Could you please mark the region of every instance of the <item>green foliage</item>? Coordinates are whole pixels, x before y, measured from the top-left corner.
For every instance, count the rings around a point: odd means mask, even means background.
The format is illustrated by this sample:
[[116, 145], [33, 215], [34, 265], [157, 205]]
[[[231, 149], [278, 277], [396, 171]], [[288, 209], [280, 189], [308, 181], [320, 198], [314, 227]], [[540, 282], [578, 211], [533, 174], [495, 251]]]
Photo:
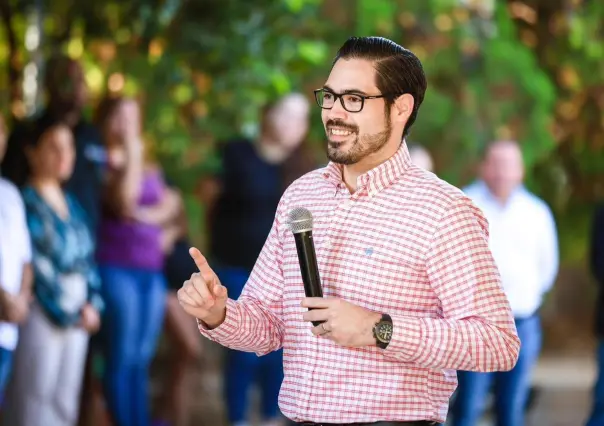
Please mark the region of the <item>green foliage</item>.
[[[495, 138], [504, 137], [516, 138], [521, 142], [529, 169], [555, 147], [555, 143], [549, 126], [554, 111], [555, 99], [555, 88], [549, 77], [539, 66], [532, 51], [520, 41], [505, 4], [499, 1], [492, 23], [464, 15], [454, 1], [403, 2], [397, 9], [392, 2], [384, 0], [359, 0], [358, 28], [361, 35], [375, 32], [385, 36], [398, 36], [413, 50], [424, 54], [423, 60], [429, 83], [429, 89], [411, 137], [442, 153], [447, 162], [441, 173], [444, 178], [458, 185], [463, 184], [469, 163], [476, 159], [484, 144]], [[415, 16], [415, 23], [401, 30], [399, 36], [395, 30], [386, 31], [402, 13]], [[494, 26], [495, 34], [483, 33], [486, 24]], [[464, 45], [474, 47], [464, 50]], [[413, 48], [420, 45], [419, 51]]]

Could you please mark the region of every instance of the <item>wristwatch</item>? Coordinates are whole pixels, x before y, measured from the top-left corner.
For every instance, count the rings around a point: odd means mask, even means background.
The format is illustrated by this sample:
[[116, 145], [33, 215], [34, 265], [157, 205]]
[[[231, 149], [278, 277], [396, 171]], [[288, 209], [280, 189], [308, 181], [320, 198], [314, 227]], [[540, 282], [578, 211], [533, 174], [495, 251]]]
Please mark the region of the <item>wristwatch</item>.
[[382, 314], [380, 321], [375, 324], [373, 328], [373, 335], [376, 341], [377, 346], [382, 349], [386, 349], [391, 340], [393, 331], [393, 323], [390, 315], [386, 314]]

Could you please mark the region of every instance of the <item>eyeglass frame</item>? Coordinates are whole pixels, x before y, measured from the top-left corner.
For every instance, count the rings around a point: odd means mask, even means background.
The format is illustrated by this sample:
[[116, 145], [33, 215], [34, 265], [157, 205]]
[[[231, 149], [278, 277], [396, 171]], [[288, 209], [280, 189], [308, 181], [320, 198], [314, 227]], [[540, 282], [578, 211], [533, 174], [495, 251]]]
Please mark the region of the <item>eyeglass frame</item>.
[[[364, 95], [357, 92], [351, 91], [346, 91], [343, 93], [338, 94], [331, 90], [324, 88], [314, 89], [315, 100], [318, 106], [323, 109], [330, 110], [332, 109], [339, 97], [339, 99], [341, 104], [344, 110], [351, 113], [357, 113], [363, 110], [366, 99], [374, 99], [385, 98], [390, 95], [386, 94], [374, 95]], [[353, 95], [358, 97], [362, 100], [360, 109], [357, 111], [351, 111], [344, 106], [343, 95]], [[334, 95], [334, 104], [330, 107], [326, 107], [322, 106], [319, 102], [318, 95], [321, 92], [327, 92]]]

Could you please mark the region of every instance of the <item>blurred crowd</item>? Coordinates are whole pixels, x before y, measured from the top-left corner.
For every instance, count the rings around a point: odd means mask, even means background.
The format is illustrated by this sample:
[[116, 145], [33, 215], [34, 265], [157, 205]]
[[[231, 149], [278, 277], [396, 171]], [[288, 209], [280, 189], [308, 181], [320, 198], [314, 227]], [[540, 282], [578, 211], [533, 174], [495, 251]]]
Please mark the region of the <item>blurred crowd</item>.
[[[136, 99], [108, 95], [95, 106], [91, 122], [83, 115], [89, 101], [82, 65], [64, 56], [51, 58], [46, 76], [47, 104], [39, 116], [8, 128], [2, 122], [0, 200], [0, 314], [0, 382], [3, 424], [30, 426], [74, 425], [104, 418], [94, 399], [100, 392], [108, 423], [120, 426], [189, 425], [191, 369], [201, 355], [201, 339], [194, 321], [181, 310], [174, 292], [197, 270], [190, 256], [187, 221], [181, 192], [167, 178], [143, 139], [141, 108]], [[200, 177], [201, 199], [207, 210], [210, 250], [231, 296], [236, 298], [243, 287], [268, 234], [280, 198], [285, 188], [296, 178], [317, 166], [302, 143], [308, 131], [310, 104], [304, 96], [293, 93], [266, 106], [261, 115], [260, 134], [255, 142], [243, 138], [222, 143], [220, 173]], [[260, 359], [254, 354], [230, 351], [225, 356], [225, 398], [231, 424], [245, 424], [249, 405], [248, 392], [256, 382], [262, 390], [262, 411], [268, 425], [282, 421], [276, 402], [283, 374], [280, 351]], [[149, 369], [163, 332], [170, 341], [171, 357], [160, 407], [149, 407]], [[103, 367], [94, 368], [99, 357]]]
[[[11, 426], [72, 426], [78, 424], [129, 426], [189, 426], [193, 399], [204, 397], [191, 393], [192, 368], [203, 356], [197, 324], [180, 309], [175, 291], [197, 270], [188, 253], [190, 241], [182, 194], [166, 177], [143, 138], [141, 107], [135, 98], [108, 95], [95, 105], [91, 122], [82, 113], [90, 104], [81, 64], [61, 55], [49, 60], [45, 81], [48, 101], [39, 117], [0, 128], [0, 382], [2, 423]], [[491, 402], [499, 425], [519, 425], [530, 406], [531, 372], [539, 356], [541, 344], [540, 309], [544, 295], [553, 287], [558, 270], [558, 249], [555, 220], [546, 204], [524, 187], [522, 152], [515, 141], [495, 141], [486, 147], [476, 180], [464, 190], [489, 219], [491, 247], [515, 316], [522, 347], [518, 364], [511, 372], [490, 374], [458, 372], [460, 386], [452, 402], [452, 425], [475, 426]], [[198, 196], [206, 211], [208, 252], [231, 299], [239, 297], [273, 222], [275, 210], [286, 186], [305, 173], [320, 166], [305, 144], [312, 105], [304, 95], [292, 93], [266, 105], [260, 116], [260, 131], [254, 141], [242, 138], [220, 144], [220, 172], [200, 177]], [[252, 353], [224, 350], [224, 399], [229, 425], [249, 425], [250, 388], [260, 389], [263, 426], [286, 424], [276, 404], [283, 374], [281, 351], [260, 357]], [[162, 335], [169, 340], [170, 355], [160, 404], [150, 407], [150, 368]], [[604, 214], [600, 214], [598, 232], [594, 231], [594, 269], [603, 282]], [[604, 379], [597, 382], [591, 426], [604, 424]], [[428, 170], [435, 169], [429, 152], [420, 145], [407, 142], [414, 163]], [[600, 348], [599, 360], [604, 364], [604, 349]]]

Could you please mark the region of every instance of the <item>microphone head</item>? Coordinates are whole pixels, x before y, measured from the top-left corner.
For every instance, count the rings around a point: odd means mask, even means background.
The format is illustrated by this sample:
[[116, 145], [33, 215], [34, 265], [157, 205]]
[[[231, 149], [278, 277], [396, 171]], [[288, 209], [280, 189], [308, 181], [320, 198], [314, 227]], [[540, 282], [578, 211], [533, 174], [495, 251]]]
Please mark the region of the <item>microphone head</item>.
[[295, 234], [308, 231], [312, 231], [313, 225], [313, 218], [311, 213], [308, 209], [301, 207], [296, 207], [289, 212], [288, 224], [290, 228], [291, 232]]

